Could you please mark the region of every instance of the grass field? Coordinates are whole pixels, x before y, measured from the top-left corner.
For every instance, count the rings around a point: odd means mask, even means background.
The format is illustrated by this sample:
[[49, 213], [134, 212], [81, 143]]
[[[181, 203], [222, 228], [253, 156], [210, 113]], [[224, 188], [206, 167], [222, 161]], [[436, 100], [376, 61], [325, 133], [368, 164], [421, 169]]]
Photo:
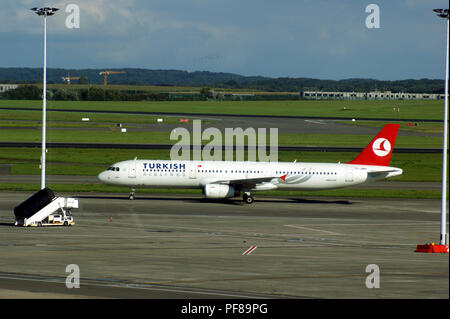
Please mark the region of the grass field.
[[[127, 111], [150, 112], [185, 113], [200, 113], [261, 115], [339, 117], [348, 118], [382, 118], [405, 119], [431, 119], [438, 120], [443, 118], [443, 101], [424, 101], [420, 100], [400, 101], [396, 100], [388, 101], [359, 101], [337, 100], [296, 100], [294, 101], [194, 101], [160, 102], [138, 102], [80, 101], [48, 101], [48, 109], [54, 108], [72, 110], [77, 109], [90, 110]], [[0, 100], [0, 107], [24, 107], [40, 109], [42, 105], [42, 101], [13, 100], [15, 101]], [[393, 108], [400, 108], [400, 112], [395, 112]]]
[[[140, 131], [134, 132], [130, 128], [126, 133], [122, 133], [119, 129], [112, 127], [99, 130], [79, 130], [67, 128], [68, 129], [52, 129], [51, 125], [47, 131], [47, 137], [49, 141], [56, 143], [68, 142], [79, 143], [113, 143], [136, 144], [175, 144], [179, 140], [170, 140], [170, 132], [152, 131]], [[293, 146], [334, 146], [365, 147], [373, 137], [362, 135], [305, 134], [281, 133], [278, 136], [278, 145]], [[37, 126], [35, 129], [27, 129], [19, 128], [7, 130], [0, 128], [0, 141], [17, 142], [37, 142], [41, 141], [41, 133]], [[417, 148], [439, 148], [442, 144], [442, 137], [410, 136], [399, 136], [395, 145], [396, 147]], [[209, 141], [203, 139], [203, 144], [207, 144]], [[191, 134], [191, 143], [193, 138]], [[223, 136], [223, 144], [225, 136]]]
[[[56, 124], [53, 122], [68, 123], [72, 123], [72, 125], [80, 124], [82, 118], [89, 118], [89, 123], [82, 123], [83, 125], [92, 126], [96, 125], [99, 123], [122, 123], [147, 124], [152, 124], [157, 123], [157, 119], [162, 118], [165, 123], [179, 123], [181, 126], [185, 124], [180, 123], [178, 117], [162, 116], [140, 115], [127, 114], [125, 117], [123, 114], [113, 114], [84, 112], [47, 112], [47, 120], [49, 125]], [[41, 127], [42, 115], [42, 111], [40, 110], [33, 111], [11, 110], [0, 110], [0, 126], [9, 126], [13, 125], [22, 126], [32, 125], [33, 121]]]

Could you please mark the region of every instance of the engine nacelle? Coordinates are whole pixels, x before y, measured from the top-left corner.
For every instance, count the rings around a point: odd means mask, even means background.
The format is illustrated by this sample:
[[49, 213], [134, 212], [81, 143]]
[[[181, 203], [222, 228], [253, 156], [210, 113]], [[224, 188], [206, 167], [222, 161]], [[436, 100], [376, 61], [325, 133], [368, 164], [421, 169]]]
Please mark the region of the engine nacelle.
[[218, 199], [222, 199], [234, 197], [239, 195], [240, 192], [238, 191], [232, 186], [224, 184], [206, 184], [204, 187], [203, 192], [206, 198]]

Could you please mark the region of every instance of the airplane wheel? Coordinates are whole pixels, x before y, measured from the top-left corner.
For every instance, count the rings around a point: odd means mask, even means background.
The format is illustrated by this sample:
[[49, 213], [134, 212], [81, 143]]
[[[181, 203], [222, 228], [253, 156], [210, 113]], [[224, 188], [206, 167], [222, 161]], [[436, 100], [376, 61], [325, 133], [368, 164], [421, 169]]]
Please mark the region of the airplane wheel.
[[254, 197], [250, 195], [244, 194], [243, 198], [244, 202], [248, 204], [252, 204], [254, 201]]
[[133, 187], [132, 186], [131, 191], [129, 197], [130, 200], [134, 200], [135, 198], [135, 193], [136, 189]]

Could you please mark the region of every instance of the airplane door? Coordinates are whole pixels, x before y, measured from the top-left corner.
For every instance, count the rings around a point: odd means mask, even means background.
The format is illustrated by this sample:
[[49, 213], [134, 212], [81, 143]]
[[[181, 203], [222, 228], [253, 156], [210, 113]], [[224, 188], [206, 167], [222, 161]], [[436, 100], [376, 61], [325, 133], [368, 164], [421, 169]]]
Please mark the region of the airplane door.
[[346, 169], [345, 182], [352, 182], [354, 181], [353, 176], [353, 168], [351, 167], [347, 167]]
[[129, 163], [128, 170], [128, 177], [131, 178], [136, 178], [136, 161], [133, 161], [130, 165]]
[[197, 164], [196, 162], [192, 162], [190, 163], [189, 174], [189, 178], [192, 179], [196, 179], [197, 177]]

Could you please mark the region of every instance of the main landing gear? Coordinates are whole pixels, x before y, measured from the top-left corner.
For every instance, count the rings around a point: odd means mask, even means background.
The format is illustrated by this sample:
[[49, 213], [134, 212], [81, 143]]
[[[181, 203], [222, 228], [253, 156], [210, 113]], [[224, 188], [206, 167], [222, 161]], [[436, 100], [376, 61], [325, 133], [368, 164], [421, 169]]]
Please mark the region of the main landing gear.
[[243, 201], [248, 204], [252, 204], [254, 201], [254, 197], [249, 193], [251, 192], [244, 192], [243, 195]]
[[130, 193], [129, 198], [130, 200], [134, 200], [135, 198], [135, 188], [132, 188]]

